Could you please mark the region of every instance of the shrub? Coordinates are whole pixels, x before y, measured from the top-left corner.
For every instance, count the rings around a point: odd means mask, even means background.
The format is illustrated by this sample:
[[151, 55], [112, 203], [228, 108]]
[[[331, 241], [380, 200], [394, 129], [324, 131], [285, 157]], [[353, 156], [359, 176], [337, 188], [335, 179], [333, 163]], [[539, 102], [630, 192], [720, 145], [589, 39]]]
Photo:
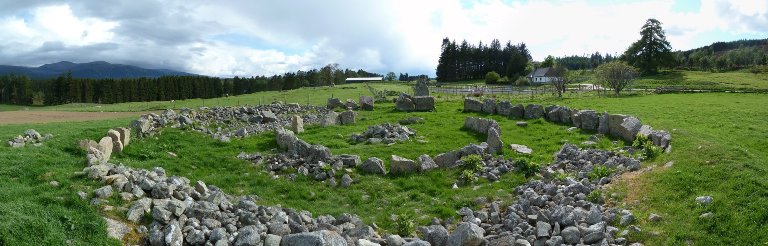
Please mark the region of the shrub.
[[588, 173], [588, 177], [592, 180], [598, 180], [602, 178], [610, 176], [613, 172], [614, 171], [607, 167], [606, 166], [596, 165], [590, 173]]
[[515, 162], [515, 166], [524, 174], [526, 178], [533, 176], [539, 172], [541, 167], [540, 165], [532, 162], [530, 162], [524, 159], [520, 159]]
[[493, 71], [489, 71], [485, 76], [485, 80], [486, 84], [497, 84], [501, 77], [500, 76], [497, 72]]
[[464, 182], [464, 184], [470, 184], [476, 181], [477, 179], [474, 172], [471, 170], [463, 170], [459, 178], [460, 180]]
[[564, 182], [570, 175], [568, 173], [564, 172], [558, 172], [555, 176], [554, 178], [559, 181]]
[[663, 151], [661, 147], [651, 144], [647, 144], [643, 147], [642, 152], [642, 153], [645, 158], [649, 160], [653, 159], [658, 156], [662, 154]]
[[472, 154], [474, 155], [468, 155], [461, 158], [461, 159], [463, 163], [463, 168], [466, 170], [470, 170], [474, 172], [478, 172], [483, 170], [484, 165], [482, 157], [479, 155]]
[[396, 219], [394, 223], [394, 226], [397, 234], [404, 237], [409, 237], [415, 234], [415, 230], [416, 228], [414, 220], [412, 215], [408, 214], [399, 214]]
[[525, 77], [521, 76], [522, 77], [518, 77], [515, 81], [515, 85], [520, 86], [526, 86], [530, 85], [530, 81]]
[[632, 146], [636, 149], [641, 149], [646, 145], [650, 143], [652, 146], [652, 144], [648, 136], [638, 133], [636, 136], [635, 140], [633, 141]]
[[593, 203], [602, 203], [603, 199], [602, 196], [602, 192], [599, 190], [595, 189], [588, 194], [586, 198], [587, 200]]

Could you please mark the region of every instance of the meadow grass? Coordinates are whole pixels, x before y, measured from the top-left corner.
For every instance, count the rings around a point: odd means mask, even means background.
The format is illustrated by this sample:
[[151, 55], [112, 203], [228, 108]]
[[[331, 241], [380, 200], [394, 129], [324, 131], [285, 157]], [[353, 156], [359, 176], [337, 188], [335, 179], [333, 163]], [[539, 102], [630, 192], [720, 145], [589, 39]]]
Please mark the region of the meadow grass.
[[699, 89], [736, 89], [740, 90], [759, 89], [768, 89], [768, 74], [762, 73], [752, 73], [744, 71], [720, 72], [694, 71], [683, 71], [676, 70], [672, 71], [663, 71], [657, 75], [640, 77], [635, 83], [638, 88], [651, 88], [671, 86], [678, 86]]

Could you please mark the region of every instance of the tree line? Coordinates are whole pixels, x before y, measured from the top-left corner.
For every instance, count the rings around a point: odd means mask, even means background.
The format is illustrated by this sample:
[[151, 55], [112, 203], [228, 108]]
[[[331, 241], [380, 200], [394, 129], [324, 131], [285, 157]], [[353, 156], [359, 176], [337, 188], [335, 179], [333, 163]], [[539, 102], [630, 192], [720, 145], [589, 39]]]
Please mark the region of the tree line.
[[609, 54], [602, 55], [600, 52], [596, 52], [593, 54], [581, 56], [575, 55], [555, 58], [555, 63], [559, 64], [566, 68], [570, 70], [589, 70], [597, 68], [600, 64], [608, 63], [617, 59], [618, 58]]
[[530, 53], [524, 43], [513, 45], [509, 40], [503, 47], [498, 39], [492, 40], [490, 44], [486, 45], [481, 42], [478, 45], [470, 44], [465, 40], [458, 44], [454, 41], [444, 37], [441, 47], [441, 52], [436, 70], [437, 81], [442, 82], [483, 79], [488, 72], [494, 72], [498, 73], [509, 81], [513, 81], [522, 76], [526, 76], [528, 71], [532, 70]]
[[22, 105], [57, 105], [71, 103], [101, 103], [105, 104], [126, 102], [179, 100], [195, 98], [211, 98], [247, 94], [263, 91], [275, 91], [295, 89], [310, 86], [325, 86], [344, 83], [347, 77], [380, 77], [381, 75], [362, 70], [338, 69], [338, 64], [330, 64], [320, 69], [292, 72], [271, 76], [265, 76], [222, 78], [202, 76], [167, 76], [155, 78], [99, 79], [73, 78], [69, 73], [53, 79], [41, 80], [31, 80], [27, 75], [10, 75], [0, 76], [0, 103]]
[[679, 68], [693, 70], [711, 70], [724, 71], [741, 69], [750, 67], [768, 65], [768, 55], [765, 54], [768, 52], [768, 40], [746, 40], [743, 42], [738, 41], [733, 43], [737, 46], [727, 43], [716, 43], [712, 45], [693, 50], [676, 52], [675, 57]]

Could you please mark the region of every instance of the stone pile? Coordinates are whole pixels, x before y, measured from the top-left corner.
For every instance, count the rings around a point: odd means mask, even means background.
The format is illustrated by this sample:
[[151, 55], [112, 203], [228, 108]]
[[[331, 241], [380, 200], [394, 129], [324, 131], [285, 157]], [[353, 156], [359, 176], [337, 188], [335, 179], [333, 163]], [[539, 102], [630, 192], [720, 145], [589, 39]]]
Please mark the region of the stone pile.
[[649, 125], [642, 124], [640, 120], [633, 116], [617, 114], [608, 114], [606, 111], [600, 114], [593, 110], [579, 110], [557, 105], [553, 105], [545, 107], [535, 104], [529, 104], [525, 106], [520, 104], [514, 105], [508, 101], [497, 102], [492, 99], [487, 99], [482, 102], [477, 99], [466, 97], [464, 103], [464, 112], [482, 112], [490, 114], [497, 114], [508, 117], [512, 119], [534, 119], [543, 118], [552, 122], [564, 124], [588, 131], [596, 131], [602, 134], [617, 137], [625, 141], [630, 142], [634, 141], [638, 134], [648, 137], [655, 145], [667, 150], [671, 149], [671, 134], [663, 130], [655, 130]]
[[[543, 180], [534, 180], [517, 187], [518, 200], [506, 208], [500, 206], [500, 201], [493, 202], [478, 211], [473, 211], [469, 208], [463, 208], [457, 212], [462, 216], [463, 223], [469, 223], [480, 243], [478, 244], [503, 245], [626, 245], [628, 241], [627, 236], [640, 230], [633, 223], [635, 219], [631, 211], [610, 208], [588, 200], [593, 191], [599, 190], [615, 176], [626, 170], [635, 170], [640, 161], [616, 155], [608, 151], [580, 150], [575, 145], [567, 144], [556, 154], [555, 162], [546, 169]], [[452, 238], [442, 233], [446, 229], [441, 225], [433, 225], [422, 229], [430, 243], [439, 243]], [[595, 165], [603, 165], [616, 167], [616, 172], [605, 178], [590, 181], [586, 175]], [[563, 180], [551, 178], [553, 170], [578, 173], [577, 177], [568, 177]], [[613, 226], [613, 221], [617, 221], [620, 226], [630, 228], [623, 231]]]
[[408, 127], [397, 124], [384, 123], [380, 125], [368, 126], [367, 130], [360, 134], [354, 134], [350, 136], [352, 143], [367, 143], [374, 144], [383, 143], [388, 144], [410, 140], [416, 133], [416, 131]]
[[43, 142], [52, 139], [53, 135], [49, 133], [44, 135], [43, 137], [40, 133], [33, 129], [28, 129], [21, 135], [15, 137], [11, 139], [7, 142], [10, 147], [17, 148], [21, 148], [30, 145], [38, 147], [42, 146]]
[[395, 106], [396, 110], [406, 112], [411, 112], [415, 111], [419, 112], [430, 111], [435, 111], [435, 102], [434, 97], [428, 96], [411, 96], [403, 92], [395, 101]]
[[303, 106], [296, 104], [272, 104], [248, 107], [216, 107], [212, 108], [202, 107], [197, 110], [183, 109], [178, 112], [168, 109], [159, 114], [149, 113], [130, 123], [134, 133], [139, 137], [152, 135], [163, 127], [186, 127], [209, 135], [226, 143], [232, 137], [245, 137], [251, 134], [274, 130], [280, 127], [290, 127], [299, 120], [293, 117], [300, 114], [302, 129], [304, 124], [317, 124], [321, 122], [321, 117], [328, 114], [329, 110], [325, 107]]

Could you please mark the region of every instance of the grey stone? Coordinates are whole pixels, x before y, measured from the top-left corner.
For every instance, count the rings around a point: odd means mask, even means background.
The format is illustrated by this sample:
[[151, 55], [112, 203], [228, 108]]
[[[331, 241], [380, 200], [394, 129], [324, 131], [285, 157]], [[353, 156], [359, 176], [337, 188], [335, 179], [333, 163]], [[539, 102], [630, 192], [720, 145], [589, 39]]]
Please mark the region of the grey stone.
[[350, 109], [355, 109], [355, 110], [359, 108], [359, 107], [355, 101], [351, 99], [347, 99], [345, 104], [345, 108]]
[[248, 130], [245, 128], [241, 128], [239, 129], [235, 132], [235, 136], [240, 137], [246, 137], [248, 134]]
[[229, 235], [226, 230], [226, 229], [220, 227], [218, 228], [212, 229], [209, 238], [210, 241], [215, 242], [221, 240], [228, 240], [226, 239], [230, 236]]
[[513, 106], [511, 103], [511, 102], [505, 100], [500, 102], [499, 102], [496, 107], [496, 111], [498, 115], [500, 115], [508, 117], [511, 115]]
[[603, 112], [600, 117], [599, 120], [598, 125], [598, 129], [597, 129], [600, 134], [602, 134], [606, 135], [610, 134], [609, 115], [607, 112]]
[[259, 111], [259, 115], [261, 115], [263, 119], [261, 120], [265, 123], [275, 122], [278, 121], [278, 117], [271, 111], [269, 110]]
[[523, 239], [517, 239], [516, 241], [515, 239], [514, 246], [530, 246], [531, 244], [527, 240]]
[[172, 246], [182, 246], [183, 242], [183, 235], [181, 229], [181, 228], [178, 222], [174, 220], [174, 221], [171, 222], [167, 224], [163, 231], [165, 245]]
[[131, 127], [136, 134], [136, 135], [140, 137], [144, 136], [148, 134], [152, 127], [152, 124], [150, 120], [145, 118], [141, 118], [131, 122]]
[[121, 128], [117, 128], [116, 130], [120, 135], [120, 140], [123, 144], [124, 146], [128, 146], [130, 143], [131, 137], [131, 133], [130, 129], [122, 127]]
[[41, 140], [42, 138], [42, 137], [40, 133], [33, 129], [26, 129], [24, 133], [25, 136], [35, 140]]
[[416, 96], [412, 98], [414, 106], [414, 110], [417, 111], [421, 112], [430, 111], [434, 111], [435, 109], [435, 102], [434, 97], [428, 96]]
[[113, 193], [113, 189], [111, 186], [107, 185], [108, 186], [104, 186], [93, 191], [96, 198], [106, 198], [111, 197]]
[[360, 98], [359, 100], [361, 109], [367, 111], [373, 111], [374, 109], [374, 98], [370, 96], [360, 96]]
[[399, 111], [410, 112], [415, 110], [415, 105], [411, 96], [404, 93], [403, 93], [397, 98], [395, 108]]
[[528, 125], [528, 123], [524, 121], [518, 121], [520, 122], [516, 122], [516, 125], [520, 127], [527, 127]]
[[112, 238], [117, 239], [122, 241], [125, 236], [126, 235], [131, 232], [131, 228], [127, 225], [124, 223], [110, 218], [104, 217], [105, 221], [106, 221], [107, 227], [108, 236]]
[[489, 114], [495, 114], [496, 112], [496, 104], [495, 100], [491, 99], [486, 99], [483, 101], [482, 110], [483, 112]]
[[430, 156], [426, 154], [422, 154], [417, 158], [419, 165], [419, 171], [423, 172], [432, 169], [438, 168], [438, 166], [435, 162]]
[[431, 244], [429, 242], [418, 239], [415, 239], [415, 240], [408, 242], [402, 245], [405, 246], [431, 246]]
[[200, 230], [191, 230], [186, 233], [185, 242], [186, 244], [191, 245], [202, 245], [206, 242], [205, 239], [205, 234]]
[[264, 246], [279, 246], [282, 239], [282, 237], [277, 235], [269, 234], [265, 235]]
[[361, 160], [359, 156], [355, 155], [350, 155], [342, 154], [344, 155], [340, 155], [339, 158], [342, 162], [344, 166], [350, 168], [358, 166], [361, 162]]
[[339, 124], [339, 117], [338, 113], [334, 112], [335, 111], [330, 111], [321, 117], [320, 123], [321, 127], [325, 127]]
[[284, 246], [344, 246], [348, 245], [347, 241], [337, 233], [333, 231], [323, 230], [318, 231], [308, 232], [287, 235], [282, 238], [281, 245]]
[[714, 214], [711, 212], [706, 212], [708, 213], [704, 213], [699, 216], [700, 219], [710, 219], [714, 217]]
[[516, 152], [522, 154], [531, 154], [532, 152], [532, 148], [531, 150], [528, 146], [517, 144], [510, 144], [510, 148]]
[[592, 244], [597, 243], [604, 239], [605, 237], [605, 233], [603, 232], [598, 232], [600, 231], [596, 232], [593, 232], [586, 235], [583, 238], [584, 243], [588, 244]]
[[390, 173], [395, 175], [406, 174], [414, 173], [418, 171], [420, 167], [412, 160], [395, 155], [392, 155], [390, 161]]
[[713, 200], [714, 199], [710, 196], [700, 196], [696, 198], [695, 201], [700, 204], [706, 205], [710, 204]]
[[301, 116], [297, 115], [293, 115], [291, 119], [291, 130], [295, 133], [297, 134], [305, 132], [304, 131], [304, 126], [303, 119]]
[[348, 175], [350, 174], [344, 174], [341, 179], [341, 187], [345, 187], [344, 188], [348, 187], [353, 183], [353, 179]]
[[503, 142], [497, 128], [489, 128], [487, 135], [488, 151], [491, 153], [497, 154], [501, 154], [503, 150]]
[[172, 219], [173, 213], [164, 208], [160, 206], [154, 206], [152, 209], [152, 217], [154, 220], [166, 223]]
[[467, 97], [464, 101], [464, 107], [463, 111], [466, 112], [482, 112], [483, 107], [483, 103], [476, 99]]
[[649, 216], [648, 220], [652, 222], [658, 222], [662, 220], [662, 217], [660, 215], [653, 213], [652, 212]]
[[344, 105], [339, 98], [329, 98], [327, 101], [327, 106], [329, 109], [342, 108], [344, 107]]
[[580, 230], [576, 227], [572, 226], [568, 227], [567, 227], [561, 231], [560, 235], [562, 236], [563, 240], [564, 243], [569, 244], [577, 244], [579, 243], [581, 238], [581, 234]]
[[544, 115], [544, 109], [541, 105], [533, 104], [528, 104], [525, 109], [524, 112], [524, 118], [527, 119], [535, 119], [542, 118]]
[[283, 128], [278, 128], [275, 130], [276, 140], [279, 149], [289, 151], [291, 151], [295, 149], [296, 141], [297, 143], [298, 139], [294, 134], [294, 132], [287, 130]]
[[428, 85], [426, 81], [417, 81], [416, 85], [414, 87], [414, 96], [429, 96], [430, 94]]
[[[624, 117], [620, 115], [610, 115], [609, 118], [609, 125], [611, 129], [611, 134], [615, 136], [619, 137], [625, 141], [630, 142], [634, 141], [639, 131], [642, 126], [640, 120], [634, 117], [628, 116]], [[620, 121], [617, 119], [621, 119]]]
[[282, 222], [272, 222], [267, 225], [269, 235], [270, 234], [278, 235], [280, 236], [284, 236], [290, 234], [291, 232], [289, 225]]
[[342, 112], [339, 116], [339, 120], [342, 125], [348, 125], [353, 124], [356, 122], [355, 118], [356, 114], [355, 112], [351, 110], [346, 110], [348, 111]]
[[434, 160], [438, 167], [443, 168], [453, 168], [457, 166], [457, 164], [456, 164], [459, 159], [455, 152], [454, 151], [450, 151], [448, 152], [439, 154], [435, 156]]
[[251, 225], [252, 226], [246, 226], [240, 229], [234, 243], [235, 246], [257, 246], [261, 245], [260, 240], [260, 233], [259, 229], [255, 226]]
[[[579, 125], [576, 127], [580, 127], [581, 129], [588, 130], [597, 130], [600, 119], [598, 116], [596, 111], [592, 110], [582, 110], [578, 112]], [[576, 121], [575, 118], [574, 121]]]
[[484, 240], [484, 236], [485, 230], [474, 224], [466, 222], [461, 222], [457, 227], [448, 239], [447, 246], [478, 246], [482, 244]]
[[390, 235], [385, 238], [385, 240], [387, 245], [390, 246], [401, 246], [405, 244], [406, 242], [403, 238], [398, 235]]
[[110, 160], [112, 151], [113, 151], [113, 143], [112, 138], [108, 137], [103, 137], [98, 143], [98, 150], [101, 152], [103, 160], [105, 162]]
[[551, 225], [548, 223], [541, 221], [537, 221], [536, 224], [536, 237], [539, 238], [549, 237], [550, 236], [550, 232], [552, 229]]
[[432, 245], [446, 245], [447, 241], [449, 237], [449, 234], [447, 229], [441, 225], [432, 225], [427, 227], [420, 227], [419, 230], [423, 236], [425, 241], [427, 241]]
[[359, 246], [380, 246], [380, 244], [372, 242], [368, 240], [364, 239], [358, 239], [357, 244]]
[[521, 104], [516, 104], [510, 109], [510, 113], [508, 116], [509, 118], [514, 119], [523, 119], [525, 114], [525, 107]]
[[380, 159], [375, 157], [370, 157], [372, 158], [369, 158], [360, 165], [360, 169], [367, 173], [382, 174], [386, 174], [386, 170], [385, 169], [383, 160]]

